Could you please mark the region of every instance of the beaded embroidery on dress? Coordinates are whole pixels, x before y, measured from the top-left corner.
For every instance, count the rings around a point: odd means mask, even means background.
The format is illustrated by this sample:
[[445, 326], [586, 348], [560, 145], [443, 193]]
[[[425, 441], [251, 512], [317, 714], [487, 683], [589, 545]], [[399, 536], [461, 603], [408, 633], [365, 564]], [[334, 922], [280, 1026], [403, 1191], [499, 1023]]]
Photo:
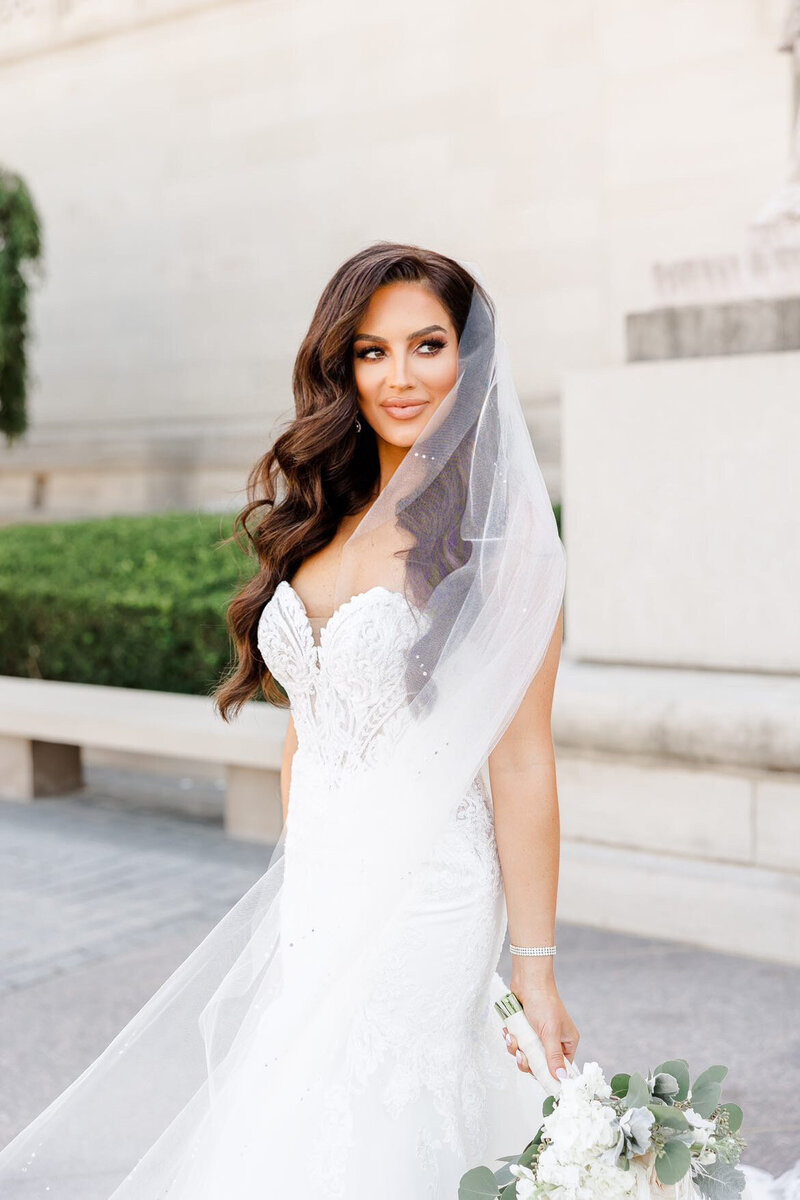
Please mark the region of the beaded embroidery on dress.
[[[506, 913], [489, 793], [480, 774], [465, 794], [436, 849], [385, 932], [370, 971], [370, 984], [353, 1008], [345, 1058], [324, 1082], [329, 1095], [325, 1120], [308, 1166], [314, 1183], [328, 1195], [356, 1200], [374, 1194], [375, 1172], [392, 1169], [379, 1188], [383, 1196], [455, 1198], [461, 1173], [489, 1156], [508, 1153], [538, 1125], [543, 1095], [529, 1076], [522, 1076], [504, 1047], [499, 1021], [489, 1001], [489, 987], [505, 935]], [[387, 753], [408, 717], [404, 679], [407, 654], [425, 617], [399, 593], [379, 586], [352, 597], [333, 614], [314, 643], [311, 625], [299, 595], [283, 580], [263, 610], [259, 625], [259, 648], [266, 664], [289, 695], [298, 741], [291, 772], [282, 921], [285, 957], [298, 979], [312, 964], [314, 945], [329, 920], [358, 919], [358, 887], [350, 898], [343, 887], [357, 813], [348, 809], [347, 778]]]

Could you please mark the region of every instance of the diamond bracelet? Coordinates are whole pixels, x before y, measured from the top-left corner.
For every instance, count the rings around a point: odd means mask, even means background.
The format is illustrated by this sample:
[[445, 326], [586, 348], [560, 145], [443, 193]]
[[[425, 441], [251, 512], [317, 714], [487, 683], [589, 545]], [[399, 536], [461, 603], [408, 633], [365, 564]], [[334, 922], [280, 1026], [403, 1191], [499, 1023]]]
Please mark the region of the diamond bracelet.
[[526, 956], [546, 956], [555, 955], [556, 951], [556, 946], [530, 947], [521, 947], [510, 944], [510, 950], [512, 954]]

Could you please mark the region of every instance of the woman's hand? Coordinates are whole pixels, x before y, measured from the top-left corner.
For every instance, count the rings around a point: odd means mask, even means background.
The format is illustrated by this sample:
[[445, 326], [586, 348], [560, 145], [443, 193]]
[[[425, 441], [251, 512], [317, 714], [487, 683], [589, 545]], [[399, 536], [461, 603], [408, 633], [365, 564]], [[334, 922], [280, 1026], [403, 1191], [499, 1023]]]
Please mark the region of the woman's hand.
[[[511, 989], [520, 1001], [527, 1019], [542, 1041], [551, 1075], [560, 1080], [566, 1078], [564, 1057], [573, 1062], [580, 1036], [559, 995], [554, 979], [544, 980], [516, 979], [512, 976]], [[526, 1056], [518, 1047], [517, 1039], [504, 1026], [503, 1031], [505, 1036], [508, 1052], [516, 1057], [518, 1067], [521, 1071], [531, 1073]]]

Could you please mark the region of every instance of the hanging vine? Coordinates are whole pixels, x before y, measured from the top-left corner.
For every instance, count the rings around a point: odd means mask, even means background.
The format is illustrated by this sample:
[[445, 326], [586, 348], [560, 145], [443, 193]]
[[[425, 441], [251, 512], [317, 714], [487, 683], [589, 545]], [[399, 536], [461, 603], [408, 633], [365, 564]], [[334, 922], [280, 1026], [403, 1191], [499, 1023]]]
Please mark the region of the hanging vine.
[[27, 187], [20, 177], [0, 167], [0, 432], [10, 444], [27, 429], [27, 366], [26, 343], [28, 328], [28, 300], [31, 269], [41, 265], [42, 242], [39, 218]]

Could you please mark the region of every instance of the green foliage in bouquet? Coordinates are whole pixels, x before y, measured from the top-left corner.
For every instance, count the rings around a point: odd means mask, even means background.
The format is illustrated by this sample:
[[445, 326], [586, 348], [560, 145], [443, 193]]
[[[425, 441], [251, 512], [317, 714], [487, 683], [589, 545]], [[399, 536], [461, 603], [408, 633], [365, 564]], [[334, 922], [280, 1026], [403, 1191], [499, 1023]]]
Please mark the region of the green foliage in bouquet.
[[597, 1063], [590, 1063], [563, 1082], [558, 1100], [552, 1095], [544, 1101], [542, 1126], [520, 1155], [501, 1159], [504, 1165], [494, 1172], [484, 1165], [471, 1169], [461, 1179], [458, 1200], [542, 1200], [556, 1191], [560, 1200], [593, 1194], [599, 1200], [622, 1200], [639, 1195], [641, 1186], [661, 1196], [662, 1189], [682, 1182], [690, 1195], [709, 1200], [730, 1200], [744, 1191], [744, 1174], [736, 1168], [745, 1145], [739, 1133], [744, 1115], [738, 1105], [722, 1102], [721, 1087], [728, 1068], [712, 1065], [692, 1082], [689, 1067], [683, 1058], [663, 1062], [647, 1075], [618, 1073], [607, 1083]]
[[27, 359], [26, 352], [29, 282], [26, 271], [27, 264], [39, 264], [42, 249], [40, 223], [31, 195], [20, 177], [0, 167], [0, 431], [10, 443], [27, 429], [26, 399], [27, 395]]
[[228, 601], [257, 565], [234, 544], [223, 541], [230, 535], [232, 519], [228, 514], [173, 513], [158, 515], [0, 528], [0, 674], [208, 695], [229, 663], [231, 649], [224, 621]]

